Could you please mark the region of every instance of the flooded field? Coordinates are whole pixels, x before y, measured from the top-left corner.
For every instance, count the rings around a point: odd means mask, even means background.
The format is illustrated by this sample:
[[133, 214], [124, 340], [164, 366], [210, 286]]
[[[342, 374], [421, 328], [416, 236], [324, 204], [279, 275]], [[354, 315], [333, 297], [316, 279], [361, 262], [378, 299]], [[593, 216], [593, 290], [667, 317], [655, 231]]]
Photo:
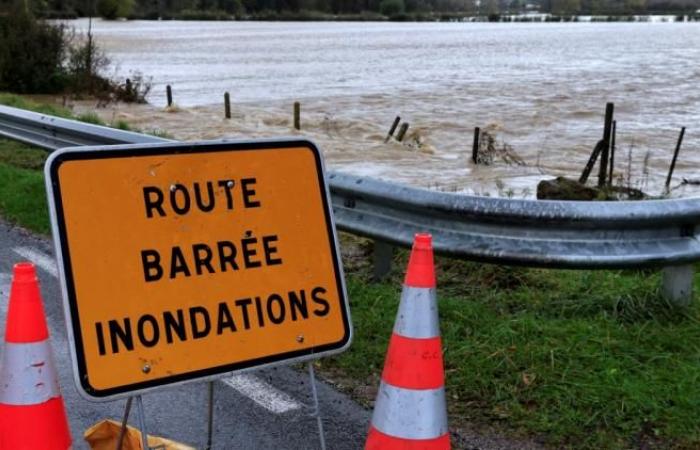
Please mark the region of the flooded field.
[[[300, 134], [316, 141], [325, 153], [327, 166], [343, 171], [445, 190], [479, 195], [533, 197], [540, 179], [561, 175], [578, 177], [602, 132], [605, 102], [615, 102], [617, 126], [616, 182], [660, 195], [681, 126], [687, 129], [672, 187], [684, 179], [700, 179], [700, 63], [700, 24], [686, 23], [491, 24], [481, 23], [277, 23], [233, 22], [95, 22], [93, 33], [114, 64], [114, 76], [132, 76], [137, 71], [153, 78], [153, 89], [147, 106], [111, 105], [98, 111], [107, 121], [125, 120], [142, 130], [162, 129], [179, 139], [274, 137]], [[478, 126], [495, 134], [498, 146], [507, 143], [527, 164], [518, 167], [498, 160], [490, 167], [471, 164], [473, 129]], [[403, 143], [383, 140], [396, 115], [411, 124]], [[292, 102], [302, 102], [301, 133], [292, 129]], [[700, 186], [677, 186], [671, 196], [700, 196]], [[223, 119], [223, 92], [231, 93], [233, 118]], [[165, 84], [172, 84], [176, 108], [165, 110]], [[87, 21], [70, 22], [79, 29], [86, 29]]]

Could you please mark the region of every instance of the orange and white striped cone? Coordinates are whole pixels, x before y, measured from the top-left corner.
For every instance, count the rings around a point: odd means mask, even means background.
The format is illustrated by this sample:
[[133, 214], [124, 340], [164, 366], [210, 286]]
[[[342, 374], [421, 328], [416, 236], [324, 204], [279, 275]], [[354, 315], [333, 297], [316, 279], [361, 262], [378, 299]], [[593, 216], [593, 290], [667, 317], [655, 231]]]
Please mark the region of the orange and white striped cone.
[[30, 263], [15, 264], [8, 309], [4, 348], [0, 373], [0, 450], [65, 450], [71, 446], [71, 439], [65, 410], [59, 387], [50, 344], [48, 340], [48, 331], [34, 266]]
[[444, 373], [435, 285], [435, 276], [431, 234], [416, 234], [402, 292], [399, 309], [387, 353], [381, 381], [366, 443], [364, 450], [448, 450], [450, 446], [444, 385]]

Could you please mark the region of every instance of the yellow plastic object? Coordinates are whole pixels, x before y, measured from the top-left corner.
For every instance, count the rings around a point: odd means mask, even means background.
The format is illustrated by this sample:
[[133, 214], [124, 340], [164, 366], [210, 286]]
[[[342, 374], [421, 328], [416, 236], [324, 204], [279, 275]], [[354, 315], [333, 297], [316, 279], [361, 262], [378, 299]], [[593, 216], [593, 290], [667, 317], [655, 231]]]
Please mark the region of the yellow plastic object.
[[[92, 450], [115, 450], [119, 436], [121, 425], [120, 423], [112, 420], [102, 420], [85, 431], [84, 437]], [[167, 450], [196, 450], [195, 448], [172, 440], [156, 436], [148, 435], [148, 444], [152, 449]], [[142, 450], [141, 439], [141, 434], [139, 430], [128, 425], [124, 437], [122, 444], [122, 450]]]

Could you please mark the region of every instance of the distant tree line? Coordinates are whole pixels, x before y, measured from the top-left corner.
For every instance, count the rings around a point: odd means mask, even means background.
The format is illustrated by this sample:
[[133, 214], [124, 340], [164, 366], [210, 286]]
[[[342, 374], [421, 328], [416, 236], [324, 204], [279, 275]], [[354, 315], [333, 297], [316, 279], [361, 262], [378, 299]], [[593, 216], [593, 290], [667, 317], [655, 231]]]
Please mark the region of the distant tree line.
[[35, 5], [42, 15], [49, 17], [74, 17], [99, 16], [109, 19], [123, 18], [170, 19], [226, 19], [285, 18], [321, 18], [325, 15], [355, 15], [359, 18], [378, 18], [384, 16], [452, 14], [462, 16], [489, 16], [530, 12], [550, 13], [556, 15], [586, 14], [591, 15], [671, 14], [694, 14], [700, 7], [700, 0], [38, 0]]

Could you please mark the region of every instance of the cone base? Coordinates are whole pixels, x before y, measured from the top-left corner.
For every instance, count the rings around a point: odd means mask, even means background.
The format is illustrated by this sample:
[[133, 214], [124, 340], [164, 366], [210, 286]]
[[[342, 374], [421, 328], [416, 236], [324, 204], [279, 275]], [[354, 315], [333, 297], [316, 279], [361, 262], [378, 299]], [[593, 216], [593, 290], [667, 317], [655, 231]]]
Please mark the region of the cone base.
[[405, 439], [387, 435], [381, 432], [375, 428], [371, 427], [366, 441], [365, 450], [448, 450], [451, 448], [449, 432], [435, 439], [416, 440], [414, 439]]
[[0, 404], [0, 450], [22, 449], [27, 450], [67, 450], [71, 444], [70, 432], [62, 398], [58, 397], [41, 404], [33, 405], [12, 405]]

